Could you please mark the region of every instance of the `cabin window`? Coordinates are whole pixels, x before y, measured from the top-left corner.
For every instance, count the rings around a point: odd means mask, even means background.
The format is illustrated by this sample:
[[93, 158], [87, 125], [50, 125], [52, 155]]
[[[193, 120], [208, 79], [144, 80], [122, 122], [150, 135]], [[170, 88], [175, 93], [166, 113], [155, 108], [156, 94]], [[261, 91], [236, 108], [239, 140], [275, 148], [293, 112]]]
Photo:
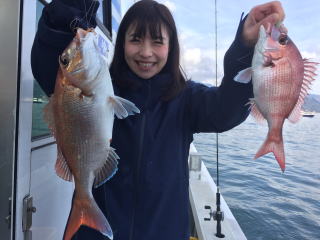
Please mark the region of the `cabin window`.
[[[32, 140], [36, 140], [36, 139], [47, 136], [51, 133], [43, 119], [43, 109], [46, 104], [48, 101], [48, 99], [46, 95], [41, 88], [37, 81], [34, 80], [33, 98], [32, 113]], [[43, 1], [37, 1], [36, 14], [36, 23], [37, 25], [44, 7]]]
[[97, 24], [100, 29], [104, 32], [111, 41], [112, 37], [112, 11], [111, 0], [99, 0], [100, 4], [100, 6], [97, 12]]

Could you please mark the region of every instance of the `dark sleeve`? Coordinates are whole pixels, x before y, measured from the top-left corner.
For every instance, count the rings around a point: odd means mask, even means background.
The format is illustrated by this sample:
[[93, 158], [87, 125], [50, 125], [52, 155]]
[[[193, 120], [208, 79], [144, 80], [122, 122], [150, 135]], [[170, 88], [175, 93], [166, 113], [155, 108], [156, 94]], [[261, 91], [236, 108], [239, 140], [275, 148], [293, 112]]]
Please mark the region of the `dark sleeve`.
[[44, 91], [48, 96], [53, 93], [58, 67], [58, 57], [74, 37], [74, 29], [80, 27], [85, 29], [96, 26], [95, 16], [100, 2], [93, 0], [54, 0], [44, 8], [38, 24], [37, 32], [33, 44], [31, 54], [31, 66], [34, 77]]
[[186, 92], [187, 104], [186, 118], [190, 125], [191, 130], [193, 133], [204, 132], [221, 132], [226, 131], [238, 125], [246, 119], [249, 113], [249, 106], [247, 104], [253, 95], [252, 83], [250, 82], [246, 84], [235, 82], [234, 79], [235, 75], [241, 70], [250, 66], [251, 64], [254, 49], [246, 47], [241, 40], [241, 35], [245, 18], [240, 23], [237, 32], [236, 37], [232, 44], [226, 53], [224, 59], [224, 75], [220, 87], [209, 87], [199, 83], [188, 81]]

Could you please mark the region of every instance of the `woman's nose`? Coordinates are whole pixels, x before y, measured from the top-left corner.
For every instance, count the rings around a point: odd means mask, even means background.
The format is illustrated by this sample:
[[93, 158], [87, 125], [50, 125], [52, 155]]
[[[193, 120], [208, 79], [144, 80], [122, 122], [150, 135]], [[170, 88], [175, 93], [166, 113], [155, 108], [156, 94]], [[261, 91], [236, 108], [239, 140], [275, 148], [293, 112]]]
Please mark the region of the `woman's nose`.
[[140, 52], [139, 52], [141, 56], [145, 58], [150, 57], [151, 57], [153, 53], [151, 44], [147, 42], [143, 42], [140, 49]]

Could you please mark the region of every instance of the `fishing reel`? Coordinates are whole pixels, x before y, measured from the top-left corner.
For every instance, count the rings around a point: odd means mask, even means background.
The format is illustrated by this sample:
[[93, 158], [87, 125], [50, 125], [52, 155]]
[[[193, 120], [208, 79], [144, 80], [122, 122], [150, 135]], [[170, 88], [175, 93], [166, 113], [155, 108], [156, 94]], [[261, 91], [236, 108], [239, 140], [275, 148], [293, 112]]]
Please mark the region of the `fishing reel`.
[[205, 208], [205, 209], [209, 210], [209, 218], [204, 218], [205, 221], [210, 221], [211, 219], [211, 218], [215, 221], [217, 221], [217, 229], [216, 227], [217, 232], [216, 232], [215, 236], [219, 238], [224, 238], [225, 236], [221, 231], [221, 221], [225, 220], [224, 219], [224, 213], [220, 208], [220, 194], [218, 191], [216, 194], [216, 203], [217, 207], [216, 211], [212, 211], [212, 210], [211, 206], [206, 205]]

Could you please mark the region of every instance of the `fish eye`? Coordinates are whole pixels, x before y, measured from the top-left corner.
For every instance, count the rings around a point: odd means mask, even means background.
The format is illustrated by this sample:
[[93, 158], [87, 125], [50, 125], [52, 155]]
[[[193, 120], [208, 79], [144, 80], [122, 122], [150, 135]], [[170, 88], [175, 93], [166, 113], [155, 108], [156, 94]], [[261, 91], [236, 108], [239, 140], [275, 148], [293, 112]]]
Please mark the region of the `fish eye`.
[[280, 43], [278, 44], [285, 45], [286, 45], [288, 41], [288, 39], [287, 35], [281, 35], [279, 38], [278, 42]]
[[61, 55], [60, 57], [60, 61], [63, 66], [66, 67], [69, 65], [69, 61], [67, 57], [65, 55]]

